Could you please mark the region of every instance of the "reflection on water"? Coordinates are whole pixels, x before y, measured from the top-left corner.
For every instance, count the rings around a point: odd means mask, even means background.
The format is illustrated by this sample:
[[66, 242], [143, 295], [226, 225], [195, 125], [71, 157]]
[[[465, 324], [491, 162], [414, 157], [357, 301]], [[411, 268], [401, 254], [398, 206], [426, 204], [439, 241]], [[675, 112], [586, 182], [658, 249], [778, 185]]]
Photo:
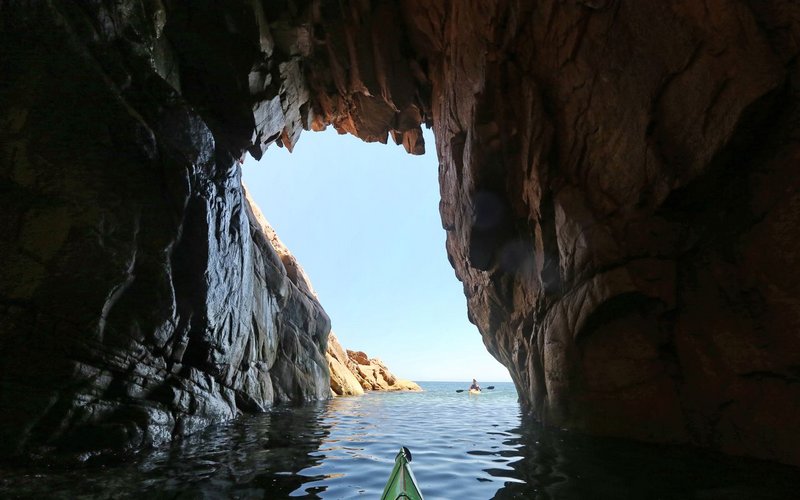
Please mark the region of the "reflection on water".
[[797, 498], [800, 485], [800, 469], [769, 462], [730, 457], [688, 447], [650, 445], [614, 439], [591, 437], [561, 431], [547, 430], [533, 422], [513, 430], [518, 435], [505, 443], [514, 446], [521, 459], [511, 464], [518, 482], [508, 483], [495, 494], [496, 499], [521, 498], [580, 498], [606, 499], [629, 498], [656, 499], [782, 499]]
[[225, 498], [287, 498], [304, 483], [318, 478], [298, 474], [301, 470], [315, 465], [324, 459], [317, 452], [321, 443], [328, 435], [328, 425], [320, 419], [326, 404], [321, 403], [297, 408], [280, 408], [262, 415], [244, 417], [223, 425], [215, 426], [172, 445], [149, 453], [127, 464], [94, 465], [58, 470], [0, 469], [0, 497], [51, 498]]
[[793, 498], [800, 487], [800, 473], [797, 469], [757, 461], [733, 459], [679, 447], [656, 447], [607, 439], [589, 438], [522, 423], [513, 387], [509, 384], [495, 384], [498, 389], [476, 396], [455, 392], [459, 384], [423, 382], [424, 394], [368, 394], [362, 397], [342, 398], [298, 408], [279, 408], [267, 414], [248, 417], [204, 431], [170, 447], [144, 454], [130, 463], [102, 466], [94, 465], [68, 470], [0, 468], [0, 497], [95, 498], [378, 498], [391, 470], [395, 454], [401, 445], [409, 446], [414, 456], [412, 467], [426, 499], [551, 498]]

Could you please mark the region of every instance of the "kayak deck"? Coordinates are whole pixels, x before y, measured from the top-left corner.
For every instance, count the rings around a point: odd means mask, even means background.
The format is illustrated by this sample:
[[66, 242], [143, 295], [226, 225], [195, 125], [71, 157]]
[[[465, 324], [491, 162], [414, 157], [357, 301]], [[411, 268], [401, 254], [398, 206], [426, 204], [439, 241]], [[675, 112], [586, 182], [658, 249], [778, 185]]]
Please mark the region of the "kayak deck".
[[396, 500], [400, 499], [423, 500], [423, 497], [417, 483], [409, 464], [411, 460], [411, 452], [403, 446], [395, 458], [395, 463], [386, 486], [382, 495], [381, 500]]

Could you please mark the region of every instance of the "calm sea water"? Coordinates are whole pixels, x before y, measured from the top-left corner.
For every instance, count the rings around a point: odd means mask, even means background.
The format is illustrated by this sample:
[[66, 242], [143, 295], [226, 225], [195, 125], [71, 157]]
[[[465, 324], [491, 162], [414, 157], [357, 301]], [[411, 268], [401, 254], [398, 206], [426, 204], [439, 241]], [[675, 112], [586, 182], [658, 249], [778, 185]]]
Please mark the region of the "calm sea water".
[[370, 393], [362, 397], [339, 398], [299, 408], [278, 408], [267, 414], [246, 417], [208, 429], [171, 446], [143, 454], [130, 462], [111, 465], [87, 465], [70, 469], [38, 469], [3, 467], [0, 471], [0, 498], [309, 498], [379, 498], [401, 445], [413, 451], [412, 468], [426, 499], [581, 498], [779, 499], [800, 497], [800, 469], [760, 461], [735, 459], [687, 448], [649, 446], [616, 440], [592, 438], [523, 424], [513, 385], [495, 382], [495, 389], [476, 396], [454, 391], [467, 387], [467, 383], [421, 382], [424, 393]]

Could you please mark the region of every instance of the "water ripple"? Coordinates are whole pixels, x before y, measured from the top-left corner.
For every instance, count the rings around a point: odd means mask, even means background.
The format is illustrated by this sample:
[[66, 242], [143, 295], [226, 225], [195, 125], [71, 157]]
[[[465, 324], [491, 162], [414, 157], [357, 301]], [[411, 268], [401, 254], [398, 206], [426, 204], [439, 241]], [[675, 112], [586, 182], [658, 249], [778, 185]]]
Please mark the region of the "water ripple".
[[791, 498], [800, 488], [800, 473], [794, 468], [751, 460], [734, 459], [692, 449], [648, 446], [618, 440], [590, 438], [523, 423], [511, 384], [495, 384], [497, 390], [476, 397], [454, 391], [462, 386], [444, 383], [423, 383], [426, 393], [371, 393], [361, 397], [336, 399], [299, 408], [277, 408], [263, 415], [245, 417], [207, 430], [167, 447], [143, 455], [130, 463], [58, 470], [0, 469], [0, 497], [21, 498], [227, 498], [310, 499], [379, 498], [399, 446], [408, 446], [414, 455], [412, 466], [426, 499], [679, 498]]

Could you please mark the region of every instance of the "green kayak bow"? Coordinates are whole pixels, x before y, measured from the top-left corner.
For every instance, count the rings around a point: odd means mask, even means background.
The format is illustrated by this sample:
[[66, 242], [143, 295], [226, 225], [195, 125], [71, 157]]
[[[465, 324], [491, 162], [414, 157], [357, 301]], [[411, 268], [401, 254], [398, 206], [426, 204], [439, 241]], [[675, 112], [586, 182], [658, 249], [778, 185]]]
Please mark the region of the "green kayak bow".
[[409, 464], [412, 459], [411, 453], [406, 447], [402, 447], [395, 459], [395, 464], [393, 468], [388, 482], [382, 494], [381, 500], [397, 500], [402, 499], [423, 500], [423, 497], [417, 484]]

